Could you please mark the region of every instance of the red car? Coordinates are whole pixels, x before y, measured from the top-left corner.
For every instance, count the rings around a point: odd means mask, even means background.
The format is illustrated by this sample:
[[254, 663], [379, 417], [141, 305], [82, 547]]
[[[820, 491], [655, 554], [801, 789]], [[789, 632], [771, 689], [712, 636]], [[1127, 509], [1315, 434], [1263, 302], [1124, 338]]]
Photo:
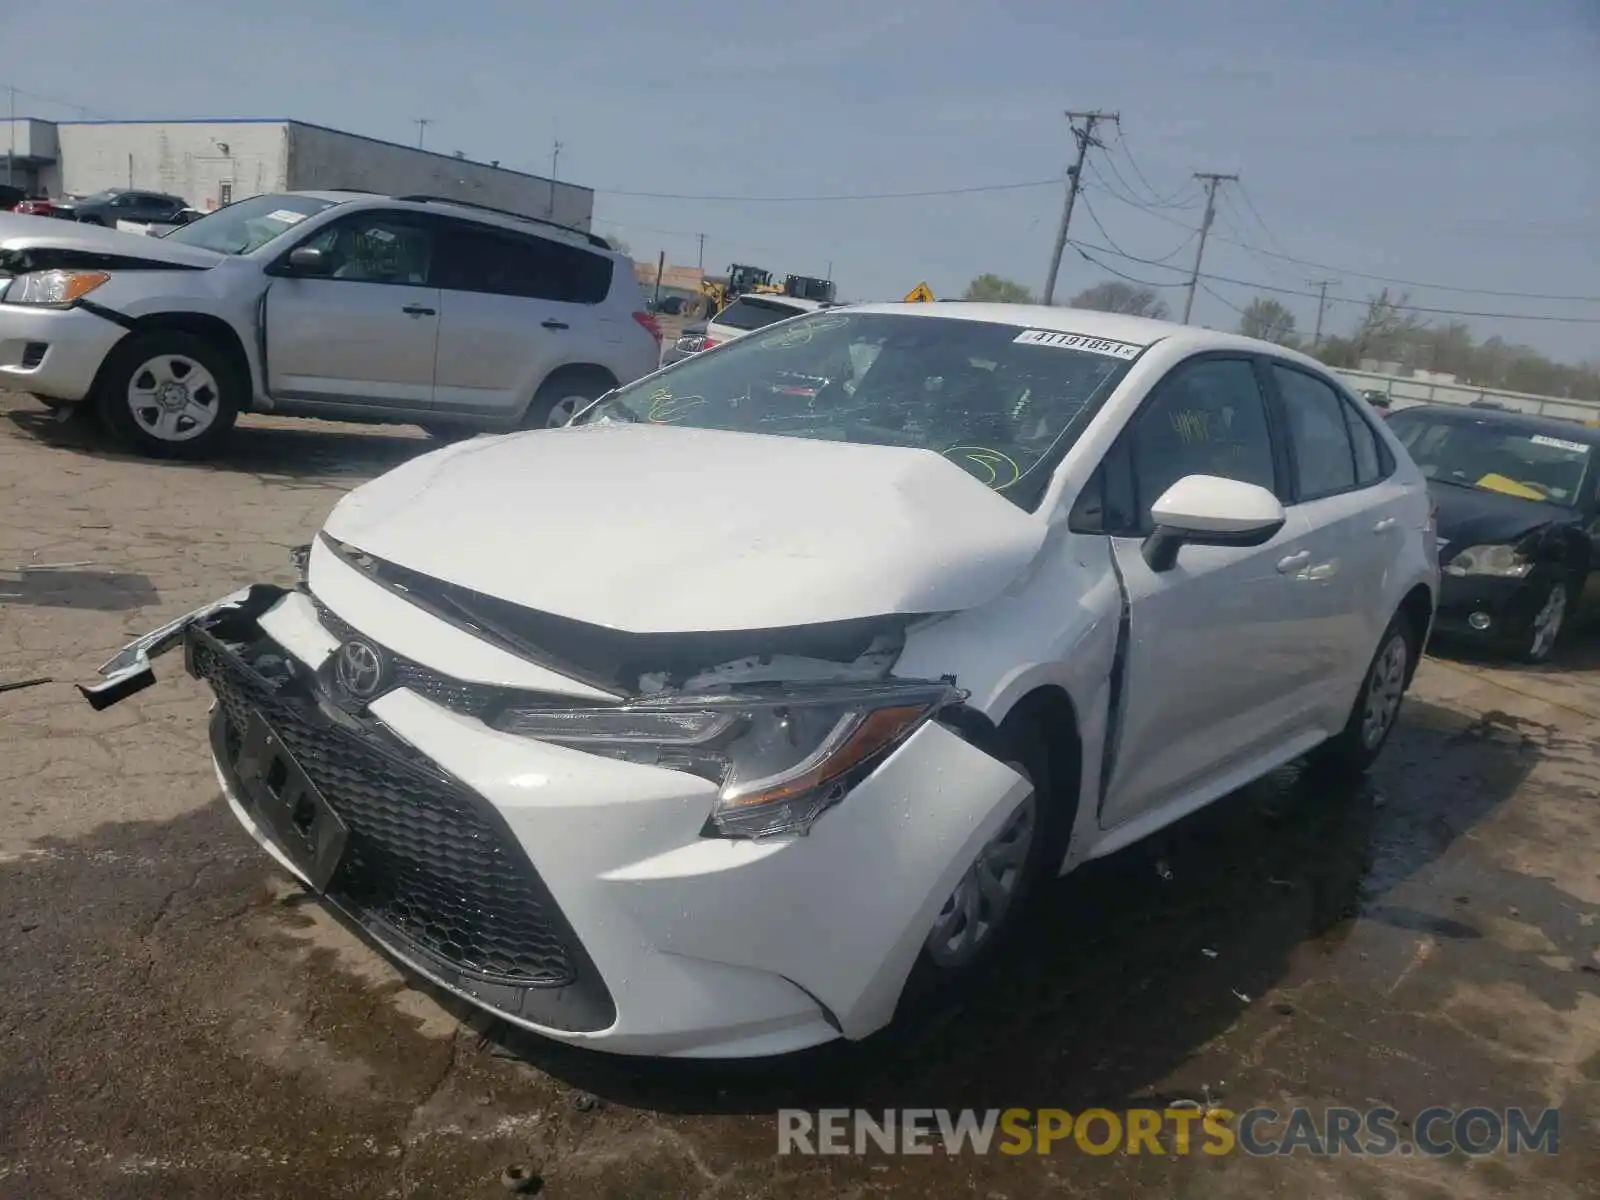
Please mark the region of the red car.
[[73, 207], [70, 202], [39, 197], [20, 200], [16, 205], [14, 211], [21, 214], [72, 219]]

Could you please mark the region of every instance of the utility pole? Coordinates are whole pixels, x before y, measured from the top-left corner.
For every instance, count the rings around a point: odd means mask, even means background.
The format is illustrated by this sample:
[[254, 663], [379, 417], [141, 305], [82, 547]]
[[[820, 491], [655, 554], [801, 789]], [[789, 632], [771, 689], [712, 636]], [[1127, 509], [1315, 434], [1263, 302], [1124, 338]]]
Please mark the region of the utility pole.
[[9, 86], [9, 120], [8, 125], [10, 142], [8, 151], [6, 181], [9, 186], [13, 183], [14, 163], [16, 155], [16, 90], [15, 86]]
[[1182, 320], [1185, 325], [1189, 322], [1203, 254], [1207, 236], [1214, 219], [1215, 211], [1214, 201], [1217, 188], [1223, 181], [1237, 181], [1240, 177], [1236, 174], [1196, 172], [1193, 177], [1204, 181], [1206, 190], [1206, 205], [1193, 267], [1188, 285]]
[[553, 139], [551, 162], [551, 170], [549, 194], [549, 217], [554, 221], [557, 174], [560, 154], [563, 148], [563, 144], [558, 137]]
[[417, 146], [419, 149], [423, 148], [426, 126], [432, 123], [432, 119], [428, 118], [418, 118], [413, 121], [418, 127], [418, 135]]
[[706, 233], [700, 233], [695, 236], [697, 236], [699, 245], [698, 260], [698, 267], [703, 276], [704, 264], [704, 252], [706, 237]]
[[1337, 284], [1338, 280], [1318, 280], [1310, 282], [1310, 286], [1318, 289], [1319, 297], [1312, 348], [1314, 349], [1320, 345], [1321, 335], [1328, 288]]
[[[1058, 275], [1065, 248], [1076, 197], [1081, 187], [1081, 173], [1088, 149], [1091, 145], [1104, 148], [1094, 133], [1095, 126], [1103, 120], [1120, 125], [1119, 113], [1114, 112], [1069, 110], [1065, 114], [1072, 126], [1072, 132], [1078, 147], [1076, 162], [1069, 169], [1069, 184], [1062, 217], [1058, 231], [1042, 296], [1044, 305], [1052, 304]], [[1084, 122], [1081, 128], [1076, 124], [1078, 120]]]

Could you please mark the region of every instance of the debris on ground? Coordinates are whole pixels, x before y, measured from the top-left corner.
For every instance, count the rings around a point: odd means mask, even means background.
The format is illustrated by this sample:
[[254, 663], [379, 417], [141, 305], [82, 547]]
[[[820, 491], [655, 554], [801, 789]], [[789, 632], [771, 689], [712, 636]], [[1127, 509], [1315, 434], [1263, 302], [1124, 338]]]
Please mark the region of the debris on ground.
[[0, 692], [6, 692], [38, 686], [54, 682], [52, 677], [37, 677], [14, 681], [0, 681]]
[[501, 1184], [506, 1190], [515, 1194], [536, 1194], [542, 1187], [542, 1178], [530, 1168], [522, 1164], [513, 1164], [505, 1167], [501, 1175]]

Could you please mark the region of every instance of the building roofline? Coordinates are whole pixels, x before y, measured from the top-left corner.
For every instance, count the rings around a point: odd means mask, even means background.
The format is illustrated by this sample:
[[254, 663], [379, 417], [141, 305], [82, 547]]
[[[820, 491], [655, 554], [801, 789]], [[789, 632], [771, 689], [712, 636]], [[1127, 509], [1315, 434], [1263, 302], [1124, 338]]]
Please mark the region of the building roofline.
[[458, 158], [453, 154], [447, 154], [320, 124], [287, 117], [256, 117], [113, 120], [99, 119], [55, 120], [17, 116], [17, 121], [33, 120], [60, 126], [157, 125], [273, 125], [298, 126], [437, 158], [445, 162], [470, 164], [478, 167], [544, 183], [555, 183], [565, 187], [594, 194], [594, 189], [581, 185], [492, 164], [472, 158]]

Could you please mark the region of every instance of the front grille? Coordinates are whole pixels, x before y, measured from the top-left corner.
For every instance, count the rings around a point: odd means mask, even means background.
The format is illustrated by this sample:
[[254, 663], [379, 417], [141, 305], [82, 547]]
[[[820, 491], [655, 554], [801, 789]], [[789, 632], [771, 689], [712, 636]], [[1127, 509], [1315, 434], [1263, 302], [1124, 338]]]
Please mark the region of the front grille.
[[387, 939], [411, 943], [471, 978], [523, 987], [556, 988], [573, 983], [579, 950], [531, 862], [505, 829], [485, 815], [483, 803], [464, 787], [369, 744], [363, 735], [339, 727], [315, 709], [314, 701], [288, 696], [220, 651], [207, 637], [190, 637], [191, 668], [217, 695], [225, 728], [217, 744], [228, 768], [234, 767], [251, 711], [259, 711], [350, 831], [345, 852], [328, 888], [328, 896]]
[[[393, 686], [410, 690], [439, 705], [467, 716], [481, 717], [494, 702], [505, 695], [504, 689], [453, 678], [384, 648], [392, 666]], [[327, 631], [342, 642], [366, 637], [315, 598], [314, 603], [320, 622]]]

